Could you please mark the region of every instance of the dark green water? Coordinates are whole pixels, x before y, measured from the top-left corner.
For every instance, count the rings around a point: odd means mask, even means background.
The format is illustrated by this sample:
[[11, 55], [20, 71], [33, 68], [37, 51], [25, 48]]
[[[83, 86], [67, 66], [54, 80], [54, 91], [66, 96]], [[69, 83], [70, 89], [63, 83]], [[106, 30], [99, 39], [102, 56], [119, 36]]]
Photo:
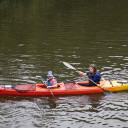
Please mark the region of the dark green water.
[[[40, 82], [34, 77], [37, 75], [41, 75], [45, 80], [46, 78], [47, 71], [52, 70], [58, 82], [71, 81], [81, 81], [86, 79], [80, 77], [72, 70], [66, 68], [62, 62], [64, 61], [68, 62], [80, 71], [87, 71], [90, 64], [93, 63], [97, 64], [98, 69], [101, 74], [106, 80], [111, 79], [121, 79], [128, 80], [128, 14], [127, 1], [113, 0], [106, 1], [104, 0], [92, 0], [94, 1], [86, 0], [59, 0], [61, 1], [53, 0], [0, 0], [0, 84], [20, 84], [35, 83]], [[54, 103], [52, 103], [48, 100], [32, 97], [25, 98], [13, 97], [1, 97], [0, 104], [1, 111], [0, 114], [0, 127], [4, 128], [7, 127], [15, 128], [36, 127], [54, 127], [58, 128], [63, 127], [69, 128], [70, 127], [82, 128], [87, 127], [106, 128], [110, 127], [117, 128], [126, 128], [128, 121], [128, 92], [122, 92], [110, 95], [98, 94], [91, 95], [60, 97], [64, 100], [59, 100]]]

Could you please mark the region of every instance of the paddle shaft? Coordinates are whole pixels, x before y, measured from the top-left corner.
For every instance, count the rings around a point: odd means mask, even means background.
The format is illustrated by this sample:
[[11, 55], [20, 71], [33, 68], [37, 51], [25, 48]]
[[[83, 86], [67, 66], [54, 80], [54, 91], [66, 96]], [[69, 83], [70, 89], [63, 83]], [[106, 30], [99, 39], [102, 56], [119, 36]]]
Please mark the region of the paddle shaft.
[[51, 93], [53, 97], [53, 98], [57, 100], [50, 89], [48, 88]]
[[[55, 100], [57, 100], [51, 90], [48, 88], [48, 87], [47, 85], [47, 89], [49, 89], [49, 90], [51, 93], [51, 94]], [[44, 83], [43, 80], [42, 81], [41, 79], [42, 83]]]
[[111, 93], [111, 92], [105, 89], [100, 86], [98, 86], [99, 85], [92, 80], [88, 78], [88, 79], [96, 85], [106, 92]]

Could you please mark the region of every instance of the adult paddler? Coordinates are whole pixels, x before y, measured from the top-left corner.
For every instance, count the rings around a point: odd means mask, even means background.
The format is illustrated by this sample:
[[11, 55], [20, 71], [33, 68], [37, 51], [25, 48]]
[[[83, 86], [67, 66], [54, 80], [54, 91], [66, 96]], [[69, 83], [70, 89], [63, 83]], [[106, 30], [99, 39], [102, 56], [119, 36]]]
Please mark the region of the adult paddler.
[[[91, 64], [89, 67], [89, 71], [85, 72], [87, 73], [78, 72], [79, 75], [82, 76], [88, 76], [89, 80], [89, 85], [84, 85], [86, 86], [93, 87], [91, 86], [96, 86], [99, 85], [97, 86], [102, 86], [104, 84], [105, 80], [103, 77], [102, 78], [99, 72], [97, 72], [97, 68], [95, 64]], [[99, 82], [102, 81], [101, 83]], [[98, 85], [96, 85], [96, 84], [97, 84]]]

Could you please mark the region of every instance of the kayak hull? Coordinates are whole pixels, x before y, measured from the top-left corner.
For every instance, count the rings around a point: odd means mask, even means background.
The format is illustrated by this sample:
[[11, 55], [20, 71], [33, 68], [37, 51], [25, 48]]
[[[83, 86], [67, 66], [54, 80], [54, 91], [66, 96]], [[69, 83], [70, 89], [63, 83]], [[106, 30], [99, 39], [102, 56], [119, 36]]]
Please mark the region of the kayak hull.
[[[93, 93], [104, 93], [104, 90], [99, 87], [95, 86], [96, 87], [88, 87], [80, 85], [78, 84], [80, 83], [84, 84], [88, 84], [88, 82], [86, 81], [84, 82], [75, 82], [75, 84], [73, 83], [69, 83], [65, 84], [63, 83], [58, 83], [58, 88], [51, 88], [50, 90], [46, 88], [46, 85], [42, 84], [29, 84], [29, 88], [31, 86], [35, 87], [35, 88], [31, 90], [27, 90], [24, 88], [22, 87], [28, 87], [28, 85], [17, 85], [21, 88], [19, 89], [20, 90], [16, 89], [16, 86], [8, 85], [0, 85], [0, 95], [8, 95], [31, 96], [48, 96], [53, 95], [51, 94], [52, 92], [54, 96], [55, 95], [77, 95]], [[128, 83], [118, 83], [117, 81], [113, 81], [109, 82], [110, 81], [106, 81], [104, 85], [101, 87], [112, 92], [116, 92], [121, 91], [128, 90]]]

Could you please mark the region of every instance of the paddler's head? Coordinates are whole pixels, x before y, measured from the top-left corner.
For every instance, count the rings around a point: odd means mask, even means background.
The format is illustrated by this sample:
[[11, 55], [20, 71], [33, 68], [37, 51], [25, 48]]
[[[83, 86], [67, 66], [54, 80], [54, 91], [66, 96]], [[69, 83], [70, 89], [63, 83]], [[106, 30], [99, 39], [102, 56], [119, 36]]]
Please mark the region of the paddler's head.
[[53, 78], [53, 74], [52, 71], [48, 71], [47, 75], [49, 79], [52, 79]]
[[91, 64], [89, 67], [89, 69], [90, 73], [95, 74], [97, 73], [97, 68], [95, 64]]

